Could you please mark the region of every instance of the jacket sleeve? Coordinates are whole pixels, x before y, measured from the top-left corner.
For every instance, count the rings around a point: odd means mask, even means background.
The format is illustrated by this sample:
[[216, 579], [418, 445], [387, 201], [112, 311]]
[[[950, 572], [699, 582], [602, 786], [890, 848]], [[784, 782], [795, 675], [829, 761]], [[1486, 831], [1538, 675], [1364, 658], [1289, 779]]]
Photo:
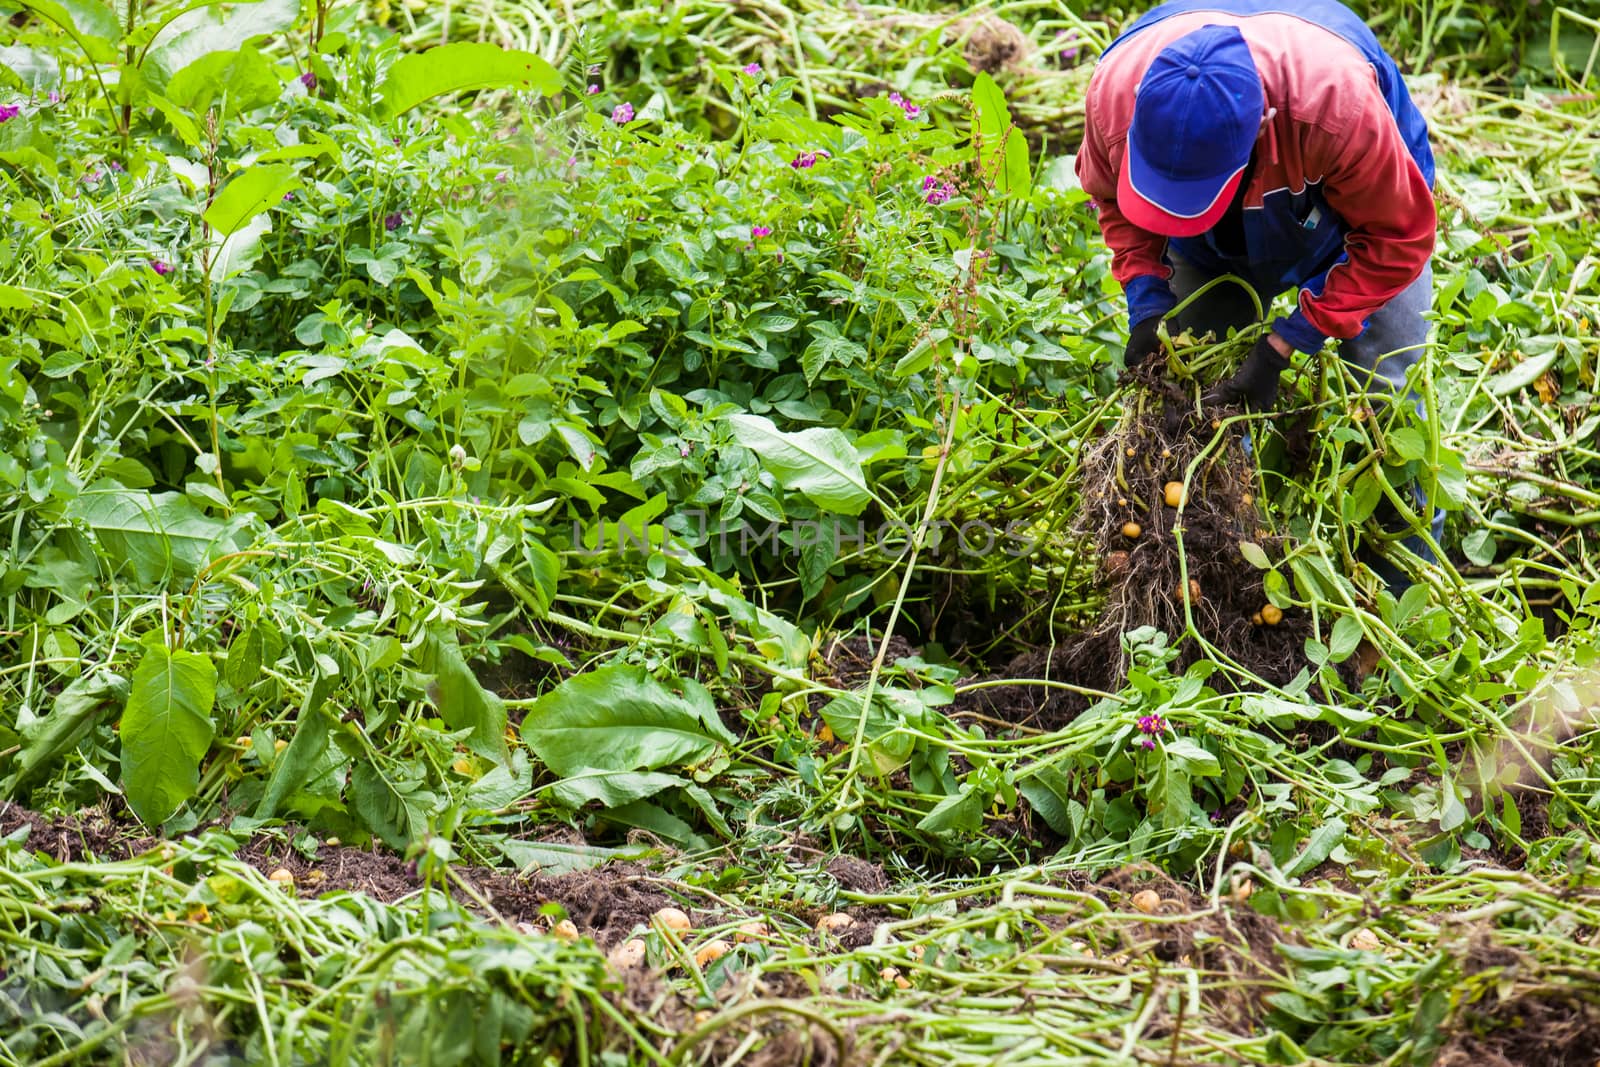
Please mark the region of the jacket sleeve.
[[1097, 128], [1092, 93], [1086, 106], [1087, 117], [1085, 138], [1076, 160], [1076, 171], [1082, 186], [1091, 196], [1098, 210], [1098, 221], [1106, 243], [1112, 252], [1112, 273], [1125, 291], [1128, 302], [1130, 323], [1137, 324], [1152, 316], [1163, 315], [1177, 304], [1168, 282], [1173, 270], [1163, 260], [1168, 239], [1136, 227], [1123, 216], [1116, 204], [1118, 175], [1102, 131]]
[[1295, 313], [1274, 323], [1275, 330], [1300, 352], [1318, 351], [1329, 336], [1349, 340], [1365, 330], [1368, 318], [1411, 284], [1425, 269], [1435, 245], [1436, 207], [1429, 185], [1410, 154], [1375, 83], [1362, 97], [1351, 125], [1343, 134], [1317, 129], [1308, 136], [1306, 160], [1324, 160], [1324, 198], [1348, 226], [1342, 259], [1321, 276], [1302, 286]]

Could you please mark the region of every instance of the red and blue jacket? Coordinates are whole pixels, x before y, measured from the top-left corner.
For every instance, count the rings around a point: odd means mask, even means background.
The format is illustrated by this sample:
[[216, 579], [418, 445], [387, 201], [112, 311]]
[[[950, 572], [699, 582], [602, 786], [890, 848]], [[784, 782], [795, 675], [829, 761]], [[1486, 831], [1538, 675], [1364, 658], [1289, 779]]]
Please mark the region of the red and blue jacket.
[[[1087, 130], [1076, 164], [1082, 186], [1097, 202], [1101, 228], [1113, 255], [1113, 273], [1126, 292], [1132, 323], [1169, 312], [1177, 302], [1169, 286], [1168, 247], [1203, 270], [1241, 275], [1267, 297], [1298, 286], [1298, 308], [1272, 327], [1300, 352], [1316, 352], [1330, 336], [1347, 340], [1362, 333], [1370, 315], [1415, 281], [1429, 261], [1435, 243], [1434, 162], [1425, 121], [1409, 95], [1396, 66], [1358, 15], [1334, 0], [1289, 4], [1255, 0], [1173, 0], [1146, 13], [1107, 49], [1096, 68], [1086, 98]], [[1174, 40], [1205, 25], [1238, 26], [1261, 74], [1267, 111], [1243, 205], [1245, 256], [1225, 256], [1209, 234], [1173, 240], [1135, 227], [1117, 210], [1116, 191], [1139, 81], [1155, 57]]]

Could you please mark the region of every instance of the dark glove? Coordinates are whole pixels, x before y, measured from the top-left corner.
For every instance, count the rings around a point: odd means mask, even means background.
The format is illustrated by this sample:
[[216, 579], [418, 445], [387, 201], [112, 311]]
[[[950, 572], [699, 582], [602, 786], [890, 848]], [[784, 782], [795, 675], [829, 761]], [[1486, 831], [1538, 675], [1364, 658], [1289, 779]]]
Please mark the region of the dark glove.
[[1157, 332], [1161, 321], [1161, 316], [1153, 315], [1130, 327], [1128, 344], [1125, 350], [1124, 360], [1125, 366], [1129, 371], [1137, 370], [1148, 358], [1161, 352], [1161, 343]]
[[1267, 337], [1262, 337], [1254, 346], [1239, 369], [1232, 377], [1217, 384], [1205, 397], [1208, 403], [1232, 406], [1241, 403], [1250, 410], [1259, 412], [1269, 410], [1275, 406], [1278, 394], [1280, 375], [1290, 362], [1274, 348]]

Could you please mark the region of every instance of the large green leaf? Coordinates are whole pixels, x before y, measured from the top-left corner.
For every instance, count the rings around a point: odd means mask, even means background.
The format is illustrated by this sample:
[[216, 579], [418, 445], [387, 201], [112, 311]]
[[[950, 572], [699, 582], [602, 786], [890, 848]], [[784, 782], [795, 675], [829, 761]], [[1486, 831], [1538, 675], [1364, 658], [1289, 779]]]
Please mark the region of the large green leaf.
[[547, 791], [562, 804], [570, 808], [578, 808], [589, 802], [597, 801], [606, 808], [615, 808], [655, 795], [668, 788], [688, 786], [691, 782], [671, 773], [652, 771], [612, 771], [584, 770], [552, 784]]
[[232, 177], [206, 210], [204, 218], [218, 233], [229, 235], [241, 229], [257, 215], [280, 203], [286, 193], [298, 187], [300, 182], [292, 166], [286, 164], [252, 166]]
[[121, 27], [113, 10], [101, 0], [21, 0], [21, 6], [59, 27], [74, 41], [85, 56], [97, 63], [113, 63], [117, 61], [116, 42], [121, 38]]
[[503, 49], [490, 43], [460, 42], [404, 56], [390, 67], [381, 86], [382, 112], [389, 117], [397, 116], [434, 97], [454, 91], [489, 88], [511, 88], [551, 95], [561, 92], [562, 80], [558, 71], [544, 59], [530, 52]]
[[130, 806], [143, 822], [156, 826], [172, 815], [197, 790], [199, 764], [214, 737], [211, 715], [215, 694], [216, 668], [209, 656], [159, 645], [149, 648], [133, 673], [132, 688], [120, 725], [122, 782]]
[[170, 575], [192, 577], [214, 557], [237, 549], [238, 524], [214, 519], [199, 511], [186, 496], [173, 492], [152, 494], [147, 491], [109, 487], [88, 489], [68, 506], [66, 515], [91, 529], [105, 557], [116, 567], [131, 566], [138, 580], [153, 584]]
[[56, 60], [46, 51], [19, 45], [0, 46], [0, 67], [13, 76], [25, 91], [43, 93], [59, 83], [60, 69]]
[[988, 73], [980, 72], [975, 80], [972, 95], [977, 122], [975, 149], [982, 149], [977, 157], [981, 171], [991, 176], [997, 191], [1025, 197], [1031, 189], [1032, 173], [1025, 139], [1013, 124], [1002, 90]]
[[847, 515], [858, 515], [871, 499], [860, 462], [844, 434], [835, 428], [814, 427], [792, 433], [781, 431], [768, 419], [758, 415], [740, 413], [727, 416], [735, 440], [756, 454], [763, 467], [773, 474], [785, 489], [799, 491], [819, 506]]
[[245, 0], [225, 6], [219, 3], [197, 5], [167, 22], [155, 33], [156, 42], [147, 54], [144, 72], [147, 80], [159, 91], [172, 77], [193, 63], [216, 54], [236, 51], [249, 41], [288, 30], [294, 26], [299, 17], [301, 0]]
[[720, 723], [710, 693], [692, 680], [680, 680], [681, 693], [674, 692], [637, 665], [616, 665], [573, 677], [536, 700], [522, 723], [522, 736], [539, 759], [554, 772], [564, 777], [601, 771], [653, 770], [670, 766], [682, 766], [704, 761], [736, 738]]
[[[270, 61], [252, 46], [246, 45], [233, 52], [213, 53], [202, 57], [173, 76], [165, 88], [166, 98], [197, 122], [206, 112], [216, 109], [219, 120], [223, 121], [274, 102], [282, 95], [282, 84]], [[159, 94], [152, 94], [148, 99], [159, 100]]]
[[508, 716], [502, 700], [482, 687], [463, 657], [454, 633], [442, 629], [430, 632], [425, 641], [420, 662], [421, 669], [435, 675], [435, 685], [429, 688], [441, 717], [451, 730], [471, 730], [465, 741], [468, 748], [483, 756], [503, 762], [507, 756], [504, 733]]

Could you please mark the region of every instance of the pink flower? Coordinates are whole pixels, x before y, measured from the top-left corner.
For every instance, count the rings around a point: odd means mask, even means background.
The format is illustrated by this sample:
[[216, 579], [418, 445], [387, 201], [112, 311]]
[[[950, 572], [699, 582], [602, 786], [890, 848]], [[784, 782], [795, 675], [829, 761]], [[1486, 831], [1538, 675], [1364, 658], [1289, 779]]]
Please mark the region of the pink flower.
[[308, 92], [312, 92], [316, 91], [318, 84], [318, 80], [316, 74], [312, 71], [307, 70], [298, 78], [301, 83]]
[[587, 95], [594, 95], [600, 93], [600, 86], [597, 84], [589, 84], [585, 91]]
[[1147, 750], [1153, 750], [1157, 747], [1157, 743], [1151, 738], [1146, 737], [1140, 741], [1140, 746]]
[[762, 69], [759, 63], [752, 62], [742, 68], [742, 72], [746, 75], [753, 77], [760, 75]]
[[919, 116], [922, 109], [917, 104], [906, 103], [903, 109], [907, 118], [915, 118]]
[[770, 236], [772, 232], [771, 226], [757, 225], [751, 226], [751, 239], [758, 239]]
[[393, 231], [400, 227], [403, 224], [406, 212], [402, 211], [398, 211], [385, 216], [384, 223], [386, 230]]
[[934, 188], [939, 184], [937, 178], [932, 175], [924, 176], [921, 186], [922, 191], [927, 191]]
[[171, 273], [174, 268], [170, 265], [160, 260], [152, 260], [149, 265], [153, 271], [160, 276], [164, 276]]
[[630, 103], [625, 102], [618, 105], [613, 109], [612, 116], [612, 121], [617, 124], [624, 125], [634, 120], [635, 114], [634, 109]]
[[814, 166], [818, 158], [817, 152], [812, 152], [804, 152], [794, 158], [790, 164], [791, 168], [798, 169], [808, 169]]
[[1163, 733], [1168, 729], [1168, 724], [1161, 716], [1152, 714], [1140, 717], [1137, 721], [1138, 729], [1146, 735], [1155, 735]]
[[59, 103], [61, 98], [59, 93], [55, 90], [51, 90], [48, 94], [47, 100], [52, 104]]
[[0, 105], [0, 123], [6, 122], [20, 114], [20, 107], [12, 105]]
[[944, 203], [953, 197], [957, 191], [955, 187], [947, 183], [940, 183], [930, 188], [929, 179], [925, 179], [923, 188], [926, 190], [925, 199], [928, 204], [937, 206]]

